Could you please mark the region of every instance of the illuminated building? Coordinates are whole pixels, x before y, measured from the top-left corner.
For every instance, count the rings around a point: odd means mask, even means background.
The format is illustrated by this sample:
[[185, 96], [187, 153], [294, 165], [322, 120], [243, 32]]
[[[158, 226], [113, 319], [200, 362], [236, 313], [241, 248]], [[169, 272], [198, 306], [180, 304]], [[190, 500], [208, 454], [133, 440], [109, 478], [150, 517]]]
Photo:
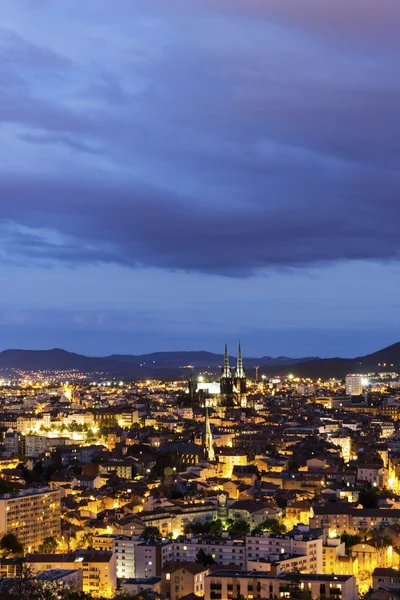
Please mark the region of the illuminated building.
[[60, 498], [60, 492], [56, 490], [39, 490], [29, 489], [16, 494], [5, 494], [0, 497], [0, 534], [13, 533], [24, 546], [25, 551], [30, 552], [36, 550], [46, 537], [54, 537], [58, 540], [61, 535]]
[[[205, 600], [226, 600], [239, 597], [250, 598], [292, 598], [293, 576], [289, 574], [285, 575], [278, 575], [272, 571], [267, 573], [254, 571], [221, 570], [210, 573], [205, 580]], [[350, 576], [309, 574], [300, 574], [297, 579], [301, 591], [309, 592], [312, 598], [339, 598], [343, 600], [357, 600], [358, 595], [355, 577]]]
[[346, 394], [350, 396], [357, 396], [362, 394], [362, 388], [363, 390], [362, 381], [362, 376], [358, 374], [346, 375]]
[[204, 597], [204, 582], [205, 576], [209, 573], [210, 568], [196, 562], [166, 566], [163, 573], [163, 593], [171, 600], [177, 600], [190, 594], [201, 597]]
[[137, 537], [127, 536], [118, 536], [112, 540], [112, 549], [116, 557], [116, 562], [117, 578], [136, 578], [135, 559], [135, 546], [144, 542]]
[[113, 597], [117, 587], [116, 576], [116, 561], [115, 556], [112, 552], [87, 550], [78, 550], [77, 552], [66, 554], [32, 554], [27, 557], [27, 561], [35, 574], [50, 569], [83, 569], [83, 591], [99, 598], [109, 598]]

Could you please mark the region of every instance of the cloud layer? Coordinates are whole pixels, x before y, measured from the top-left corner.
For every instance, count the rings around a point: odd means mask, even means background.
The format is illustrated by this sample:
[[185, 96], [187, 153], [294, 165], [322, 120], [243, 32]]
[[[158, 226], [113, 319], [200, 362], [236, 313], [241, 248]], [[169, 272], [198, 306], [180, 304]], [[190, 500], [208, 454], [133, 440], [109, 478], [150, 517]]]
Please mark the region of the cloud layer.
[[399, 260], [397, 223], [400, 216], [399, 142], [400, 84], [398, 68], [400, 5], [394, 0], [323, 3], [310, 0], [298, 4], [284, 0], [163, 0], [143, 1], [69, 0], [60, 7], [49, 1], [5, 0], [0, 8], [3, 26], [0, 32], [0, 156], [3, 166], [0, 178], [0, 258], [20, 264], [65, 262], [74, 265], [104, 262], [242, 277], [268, 269], [294, 268], [350, 260]]

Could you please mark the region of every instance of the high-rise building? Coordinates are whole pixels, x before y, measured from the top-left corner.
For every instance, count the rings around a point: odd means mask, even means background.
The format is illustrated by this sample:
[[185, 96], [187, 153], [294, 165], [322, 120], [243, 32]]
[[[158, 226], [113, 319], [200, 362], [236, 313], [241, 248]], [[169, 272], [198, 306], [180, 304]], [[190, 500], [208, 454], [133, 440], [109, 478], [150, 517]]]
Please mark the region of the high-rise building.
[[60, 491], [47, 489], [29, 489], [18, 493], [3, 494], [0, 498], [0, 537], [8, 532], [14, 534], [23, 545], [26, 552], [36, 551], [46, 537], [54, 537], [59, 540], [61, 533]]
[[357, 396], [362, 394], [362, 376], [358, 374], [352, 374], [346, 376], [346, 394], [352, 396]]

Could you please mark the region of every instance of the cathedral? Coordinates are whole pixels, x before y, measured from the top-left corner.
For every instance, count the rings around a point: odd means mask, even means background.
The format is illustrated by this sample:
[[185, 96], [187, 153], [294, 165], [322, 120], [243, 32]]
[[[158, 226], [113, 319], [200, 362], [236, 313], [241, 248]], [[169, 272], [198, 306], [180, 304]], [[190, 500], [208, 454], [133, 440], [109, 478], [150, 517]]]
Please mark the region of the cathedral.
[[230, 368], [227, 343], [225, 343], [224, 360], [224, 364], [222, 368], [220, 380], [220, 405], [225, 407], [242, 406], [246, 406], [246, 393], [247, 389], [246, 382], [246, 377], [243, 365], [240, 342], [239, 341], [237, 363], [234, 375], [232, 375], [231, 366]]

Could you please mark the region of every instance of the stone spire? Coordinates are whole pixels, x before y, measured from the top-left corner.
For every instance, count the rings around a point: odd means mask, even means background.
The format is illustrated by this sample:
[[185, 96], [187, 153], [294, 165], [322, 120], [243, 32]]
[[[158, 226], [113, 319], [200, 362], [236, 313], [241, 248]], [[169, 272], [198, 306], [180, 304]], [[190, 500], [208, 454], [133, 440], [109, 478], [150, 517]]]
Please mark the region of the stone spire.
[[237, 365], [235, 374], [236, 378], [245, 378], [245, 372], [244, 372], [242, 356], [241, 351], [241, 345], [239, 340], [238, 352]]
[[208, 406], [206, 404], [205, 421], [205, 428], [204, 445], [205, 455], [208, 460], [213, 461], [215, 460], [215, 454], [213, 444], [211, 428], [209, 418]]
[[222, 377], [225, 378], [230, 378], [233, 376], [232, 375], [229, 363], [229, 359], [227, 343], [226, 341], [225, 343], [224, 360], [224, 364], [222, 372]]

